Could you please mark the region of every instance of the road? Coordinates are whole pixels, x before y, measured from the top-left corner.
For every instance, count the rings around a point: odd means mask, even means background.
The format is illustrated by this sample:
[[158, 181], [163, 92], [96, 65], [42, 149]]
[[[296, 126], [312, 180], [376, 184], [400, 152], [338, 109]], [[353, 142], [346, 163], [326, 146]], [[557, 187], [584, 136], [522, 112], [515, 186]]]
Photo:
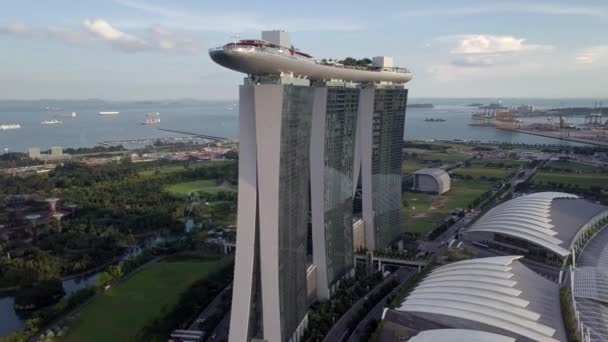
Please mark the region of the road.
[[[442, 247], [448, 244], [453, 239], [454, 239], [459, 231], [466, 227], [480, 215], [483, 213], [480, 209], [481, 204], [471, 210], [464, 218], [463, 218], [453, 224], [443, 233], [435, 239], [435, 246], [431, 245], [428, 246], [430, 252], [437, 254], [440, 254]], [[521, 177], [516, 176], [509, 180], [509, 185], [507, 190], [498, 197], [500, 198], [504, 198], [513, 192], [517, 184], [528, 181], [535, 175], [537, 171], [544, 163], [540, 163], [539, 165], [531, 169], [519, 169], [518, 172], [524, 171], [524, 175]], [[492, 196], [504, 189], [505, 185], [493, 191]]]
[[232, 287], [232, 282], [222, 290], [212, 301], [199, 315], [192, 323], [187, 330], [200, 330], [199, 325], [201, 323], [217, 311], [221, 305], [223, 301], [223, 297]]
[[[386, 298], [398, 292], [401, 286], [397, 286], [388, 294], [379, 301], [374, 307], [364, 318], [357, 326], [356, 328], [349, 338], [347, 342], [363, 342], [362, 338], [366, 328], [371, 321], [376, 320], [380, 322], [383, 310], [386, 306]], [[416, 273], [414, 270], [408, 269], [408, 272], [404, 272], [399, 275], [398, 276], [401, 285]], [[403, 268], [395, 272], [396, 273], [400, 272]]]
[[[350, 335], [348, 330], [352, 320], [363, 307], [368, 297], [379, 291], [381, 287], [394, 279], [398, 280], [399, 284], [401, 284], [411, 277], [416, 273], [416, 269], [403, 267], [388, 276], [365, 296], [358, 301], [336, 322], [323, 340], [325, 342], [338, 342], [343, 341]], [[379, 304], [384, 304], [384, 298], [378, 303]]]
[[230, 311], [228, 311], [213, 331], [210, 336], [207, 340], [207, 342], [220, 342], [228, 340], [230, 320]]

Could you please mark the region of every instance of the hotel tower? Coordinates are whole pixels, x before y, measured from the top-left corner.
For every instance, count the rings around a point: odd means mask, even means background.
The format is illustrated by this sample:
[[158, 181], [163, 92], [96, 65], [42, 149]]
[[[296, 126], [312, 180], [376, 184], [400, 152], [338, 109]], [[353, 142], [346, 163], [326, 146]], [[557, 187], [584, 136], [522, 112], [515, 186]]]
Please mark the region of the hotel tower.
[[[400, 235], [399, 211], [401, 204], [401, 155], [407, 94], [404, 84], [413, 77], [407, 69], [395, 67], [390, 57], [375, 57], [371, 65], [357, 67], [321, 62], [292, 46], [289, 35], [282, 31], [265, 31], [261, 40], [240, 40], [209, 51], [211, 58], [220, 65], [247, 75], [239, 91], [239, 112], [240, 142], [236, 258], [229, 341], [234, 342], [264, 340], [269, 342], [298, 341], [306, 327], [308, 307], [311, 301], [329, 299], [341, 279], [354, 275], [353, 230], [353, 200], [357, 182], [361, 180], [363, 201], [364, 243], [369, 250], [389, 247]], [[307, 253], [309, 223], [312, 227], [312, 257]]]

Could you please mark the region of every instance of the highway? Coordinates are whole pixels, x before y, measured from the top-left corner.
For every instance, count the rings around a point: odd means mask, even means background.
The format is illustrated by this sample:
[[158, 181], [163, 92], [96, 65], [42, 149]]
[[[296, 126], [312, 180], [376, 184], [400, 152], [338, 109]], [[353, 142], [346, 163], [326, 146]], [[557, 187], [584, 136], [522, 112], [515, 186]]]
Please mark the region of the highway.
[[[344, 341], [350, 336], [349, 328], [351, 322], [357, 314], [364, 306], [364, 304], [369, 296], [377, 292], [385, 284], [389, 283], [392, 279], [397, 279], [400, 285], [411, 277], [416, 274], [416, 269], [403, 267], [388, 276], [365, 296], [358, 301], [336, 322], [323, 340], [325, 342], [339, 342]], [[384, 298], [377, 304], [382, 306], [384, 303]]]
[[[411, 269], [407, 269], [408, 272], [402, 272], [399, 285], [390, 292], [379, 301], [368, 313], [360, 323], [357, 326], [354, 331], [350, 336], [347, 341], [350, 342], [365, 342], [362, 340], [365, 330], [370, 322], [374, 320], [380, 321], [384, 308], [387, 306], [386, 299], [399, 291], [401, 285], [405, 282], [417, 272]], [[395, 272], [397, 273], [403, 270], [403, 268]]]

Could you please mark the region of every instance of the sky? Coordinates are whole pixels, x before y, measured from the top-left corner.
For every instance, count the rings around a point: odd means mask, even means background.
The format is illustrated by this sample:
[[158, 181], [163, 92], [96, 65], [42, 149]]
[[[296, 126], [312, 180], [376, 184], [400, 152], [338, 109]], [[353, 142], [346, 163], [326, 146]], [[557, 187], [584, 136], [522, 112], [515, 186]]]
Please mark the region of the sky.
[[414, 79], [409, 83], [410, 97], [482, 97], [605, 98], [608, 90], [608, 1], [508, 0], [501, 1], [407, 0], [360, 1], [324, 0], [291, 1], [179, 0], [0, 0], [0, 99], [78, 99], [137, 100], [190, 98], [211, 100], [236, 99], [243, 75], [215, 65], [208, 56], [208, 49], [232, 41], [233, 37], [260, 38], [260, 30], [279, 29], [291, 32], [293, 45], [317, 58], [371, 57], [377, 55], [393, 56], [397, 64], [413, 71]]

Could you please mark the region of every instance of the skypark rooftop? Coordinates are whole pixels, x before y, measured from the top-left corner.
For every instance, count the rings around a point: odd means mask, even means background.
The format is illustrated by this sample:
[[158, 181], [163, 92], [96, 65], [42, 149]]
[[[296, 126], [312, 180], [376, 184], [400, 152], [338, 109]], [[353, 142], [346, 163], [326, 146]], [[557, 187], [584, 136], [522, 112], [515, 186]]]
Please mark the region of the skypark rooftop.
[[371, 66], [349, 66], [338, 63], [328, 63], [324, 61], [320, 62], [309, 55], [293, 47], [287, 47], [288, 40], [280, 42], [273, 42], [262, 40], [240, 40], [208, 51], [212, 60], [224, 67], [253, 76], [279, 76], [288, 75], [293, 77], [319, 81], [340, 80], [361, 83], [384, 83], [403, 84], [412, 79], [412, 74], [408, 69], [392, 66], [392, 57], [375, 57]]

